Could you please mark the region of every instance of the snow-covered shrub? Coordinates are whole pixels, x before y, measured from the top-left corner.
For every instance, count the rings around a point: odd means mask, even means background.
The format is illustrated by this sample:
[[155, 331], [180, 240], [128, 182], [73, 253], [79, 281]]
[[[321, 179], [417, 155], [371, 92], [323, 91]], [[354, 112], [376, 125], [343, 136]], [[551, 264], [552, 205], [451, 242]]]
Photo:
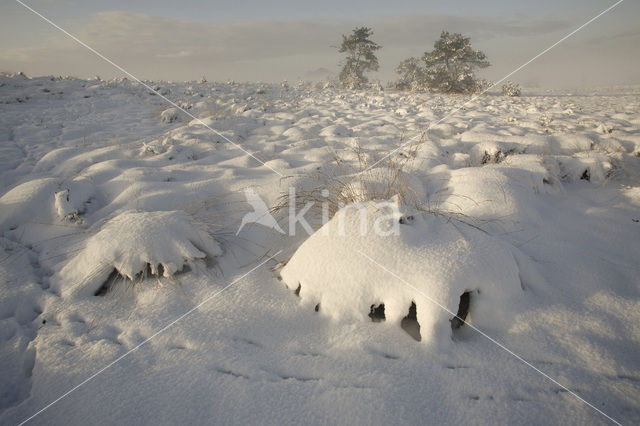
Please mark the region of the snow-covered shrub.
[[554, 117], [549, 113], [544, 112], [546, 113], [542, 113], [538, 119], [538, 123], [544, 128], [548, 128], [554, 120]]
[[60, 291], [64, 297], [72, 294], [91, 295], [99, 291], [110, 275], [115, 272], [128, 280], [144, 277], [148, 270], [150, 274], [159, 277], [171, 277], [186, 266], [195, 266], [196, 262], [207, 257], [212, 258], [223, 253], [220, 246], [206, 230], [194, 222], [193, 218], [184, 211], [165, 211], [151, 212], [129, 211], [120, 214], [101, 225], [95, 234], [88, 238], [82, 250], [61, 269], [59, 278]]
[[[449, 321], [459, 312], [461, 297], [466, 294], [469, 314], [464, 319], [485, 331], [506, 330], [518, 310], [519, 299], [523, 297], [520, 270], [515, 258], [522, 258], [519, 252], [503, 242], [467, 225], [448, 218], [427, 214], [406, 214], [400, 204], [388, 211], [379, 208], [379, 203], [367, 202], [344, 207], [326, 224], [303, 243], [281, 271], [284, 283], [298, 295], [306, 306], [336, 320], [358, 320], [363, 321], [384, 319], [398, 325], [413, 311], [419, 324], [422, 340], [444, 343], [449, 342], [452, 325]], [[387, 232], [397, 226], [399, 233]]]
[[395, 70], [400, 76], [399, 80], [395, 83], [395, 87], [400, 90], [409, 90], [413, 91], [426, 90], [427, 88], [424, 84], [424, 71], [418, 58], [412, 57], [401, 62]]
[[168, 144], [166, 139], [162, 141], [158, 140], [154, 140], [149, 142], [142, 142], [142, 146], [140, 150], [140, 155], [157, 155], [166, 152]]
[[521, 89], [519, 85], [510, 81], [508, 81], [502, 86], [501, 91], [502, 95], [505, 96], [513, 97], [517, 97], [521, 95]]
[[54, 193], [56, 211], [60, 220], [65, 221], [81, 224], [83, 223], [83, 219], [79, 215], [79, 209], [71, 202], [69, 189], [63, 189], [65, 190], [58, 191]]
[[489, 90], [493, 85], [494, 84], [490, 81], [486, 79], [477, 79], [475, 82], [475, 86], [473, 90], [473, 93], [480, 94], [482, 94]]
[[166, 123], [171, 123], [176, 121], [179, 119], [178, 110], [177, 108], [171, 108], [164, 110], [161, 114], [161, 122]]
[[581, 180], [598, 184], [604, 183], [607, 177], [613, 171], [613, 166], [608, 156], [601, 154], [583, 152], [568, 156], [555, 156], [546, 158], [546, 165], [552, 170], [556, 172], [558, 178], [563, 181], [572, 182], [576, 182]]
[[339, 81], [333, 78], [329, 77], [328, 77], [323, 81], [319, 81], [315, 86], [315, 90], [320, 90], [337, 89], [340, 85]]

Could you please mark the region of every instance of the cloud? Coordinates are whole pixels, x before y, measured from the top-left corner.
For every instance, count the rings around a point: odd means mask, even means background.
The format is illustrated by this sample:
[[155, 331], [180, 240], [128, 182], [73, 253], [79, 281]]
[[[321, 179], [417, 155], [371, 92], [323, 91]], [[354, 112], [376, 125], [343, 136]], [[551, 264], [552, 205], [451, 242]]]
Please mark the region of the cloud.
[[240, 22], [221, 25], [153, 17], [148, 15], [123, 12], [100, 12], [92, 16], [86, 28], [81, 28], [79, 37], [105, 51], [120, 52], [124, 49], [132, 56], [144, 55], [168, 58], [184, 56], [208, 58], [230, 62], [289, 56], [328, 50], [331, 38], [317, 37], [318, 33], [324, 36], [333, 33], [334, 38], [336, 27], [333, 23], [319, 23], [300, 21], [278, 22], [270, 21]]
[[[341, 36], [359, 24], [350, 20], [308, 19], [281, 21], [256, 21], [221, 23], [183, 20], [119, 11], [104, 11], [65, 24], [71, 33], [140, 78], [181, 80], [198, 78], [205, 74], [209, 80], [258, 80], [275, 81], [309, 76], [309, 70], [322, 68], [335, 72], [341, 58], [335, 46], [341, 42]], [[475, 47], [492, 51], [491, 59], [499, 71], [503, 46], [528, 46], [532, 39], [547, 36], [554, 40], [572, 28], [570, 23], [557, 19], [547, 19], [479, 17], [463, 17], [443, 15], [397, 16], [368, 23], [374, 30], [374, 39], [384, 47], [379, 53], [381, 68], [379, 77], [386, 80], [394, 78], [393, 70], [399, 61], [409, 56], [420, 56], [426, 50], [430, 50], [434, 41], [444, 29], [470, 36]], [[67, 37], [41, 23], [44, 38], [28, 46], [0, 46], [4, 66], [14, 70], [23, 70], [30, 74], [66, 74], [82, 76], [100, 75], [104, 77], [116, 76], [119, 72]], [[547, 45], [529, 49], [535, 54]]]
[[386, 40], [385, 47], [415, 45], [423, 46], [425, 50], [430, 48], [443, 29], [452, 32], [459, 32], [471, 37], [475, 42], [505, 37], [522, 37], [552, 33], [565, 29], [570, 25], [567, 21], [555, 19], [544, 20], [540, 19], [508, 19], [493, 17], [464, 17], [441, 15], [431, 15], [429, 16], [411, 16], [397, 17], [379, 22], [375, 25], [375, 33]]

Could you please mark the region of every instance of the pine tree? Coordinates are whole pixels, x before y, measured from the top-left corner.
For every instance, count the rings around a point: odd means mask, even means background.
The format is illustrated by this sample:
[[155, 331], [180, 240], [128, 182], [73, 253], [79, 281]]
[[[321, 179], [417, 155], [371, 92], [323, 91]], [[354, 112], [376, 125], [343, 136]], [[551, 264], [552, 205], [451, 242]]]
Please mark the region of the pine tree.
[[353, 89], [358, 89], [366, 86], [368, 80], [364, 73], [368, 71], [377, 71], [379, 67], [378, 60], [374, 52], [382, 47], [370, 39], [373, 32], [370, 28], [364, 27], [358, 27], [353, 30], [351, 35], [347, 36], [343, 35], [343, 41], [339, 49], [340, 53], [348, 54], [343, 63], [343, 67], [339, 76], [339, 80], [344, 88]]
[[484, 53], [478, 50], [474, 50], [468, 38], [459, 33], [451, 33], [443, 31], [439, 39], [434, 44], [434, 51], [424, 53], [423, 59], [425, 66], [422, 82], [424, 86], [440, 92], [466, 93], [475, 91], [477, 87], [477, 81], [475, 77], [474, 70], [478, 68], [485, 68], [490, 65]]

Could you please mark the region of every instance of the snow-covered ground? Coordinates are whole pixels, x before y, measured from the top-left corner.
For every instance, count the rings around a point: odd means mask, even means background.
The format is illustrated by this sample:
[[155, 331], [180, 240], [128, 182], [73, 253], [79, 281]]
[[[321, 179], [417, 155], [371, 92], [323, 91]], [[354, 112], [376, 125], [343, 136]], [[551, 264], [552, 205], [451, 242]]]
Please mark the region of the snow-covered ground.
[[[525, 90], [522, 97], [483, 96], [469, 103], [467, 97], [392, 92], [347, 92], [305, 84], [149, 83], [202, 122], [191, 118], [145, 88], [125, 79], [111, 81], [0, 76], [0, 423], [15, 424], [30, 418], [33, 424], [202, 423], [439, 424], [640, 423], [640, 87], [548, 92]], [[246, 193], [274, 207], [293, 186], [307, 196], [323, 189], [349, 189], [353, 181], [385, 186], [390, 175], [403, 177], [390, 189], [409, 188], [411, 203], [397, 197], [388, 203], [393, 214], [382, 214], [359, 186], [360, 210], [341, 210], [311, 237], [301, 224], [290, 229], [285, 208], [275, 213], [283, 232], [265, 222], [239, 225], [256, 207]], [[470, 294], [468, 323], [453, 331], [450, 321], [463, 293]], [[420, 329], [419, 343], [400, 327], [412, 303]], [[394, 171], [386, 159], [362, 175], [344, 176], [372, 164], [398, 147], [389, 158], [403, 169]], [[321, 196], [307, 215], [317, 230], [320, 210]], [[384, 303], [385, 321], [371, 321], [369, 312]], [[218, 130], [260, 161], [202, 125]], [[368, 230], [361, 232], [360, 209], [367, 212]], [[375, 225], [398, 232], [373, 233]]]

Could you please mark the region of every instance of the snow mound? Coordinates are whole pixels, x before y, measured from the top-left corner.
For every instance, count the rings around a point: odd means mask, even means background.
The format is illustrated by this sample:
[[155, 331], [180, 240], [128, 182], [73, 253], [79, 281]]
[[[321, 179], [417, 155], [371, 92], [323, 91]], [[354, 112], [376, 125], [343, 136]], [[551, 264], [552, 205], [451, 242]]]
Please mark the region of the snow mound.
[[87, 295], [94, 294], [107, 279], [114, 269], [122, 276], [132, 280], [150, 268], [151, 275], [171, 277], [185, 266], [205, 257], [213, 257], [223, 254], [220, 246], [208, 232], [193, 223], [192, 217], [183, 211], [167, 211], [149, 212], [129, 211], [118, 215], [105, 223], [100, 230], [88, 239], [83, 250], [64, 266], [60, 272], [61, 293], [64, 296], [81, 292]]
[[414, 302], [422, 339], [428, 341], [447, 341], [451, 333], [450, 319], [457, 313], [463, 293], [471, 295], [469, 313], [466, 320], [484, 330], [508, 329], [509, 319], [514, 316], [524, 285], [521, 281], [515, 249], [503, 242], [465, 224], [433, 215], [408, 215], [401, 212], [398, 203], [388, 203], [386, 207], [381, 207], [380, 203], [369, 202], [344, 207], [331, 220], [304, 242], [281, 271], [282, 280], [299, 295], [305, 303], [336, 320], [367, 320], [375, 308], [384, 303], [384, 316], [387, 322], [400, 324]]
[[329, 137], [346, 137], [351, 136], [352, 132], [346, 127], [338, 124], [334, 124], [326, 127], [321, 130], [319, 134], [320, 136]]
[[87, 205], [90, 201], [94, 194], [95, 188], [88, 178], [79, 177], [65, 183], [67, 188], [54, 192], [54, 204], [58, 219], [64, 221], [80, 224], [84, 222], [81, 216], [85, 213]]
[[34, 179], [16, 186], [0, 197], [0, 230], [5, 231], [10, 228], [14, 228], [35, 219], [41, 219], [46, 220], [50, 211], [43, 209], [43, 206], [47, 206], [49, 197], [55, 192], [58, 186], [54, 178], [40, 178]]
[[539, 226], [544, 222], [537, 209], [540, 196], [546, 194], [555, 194], [562, 190], [559, 177], [549, 172], [538, 156], [525, 154], [512, 157], [505, 163], [488, 165], [483, 167], [473, 167], [451, 170], [446, 173], [449, 177], [444, 181], [433, 180], [429, 193], [433, 195], [435, 204], [443, 211], [463, 215], [486, 225], [483, 229], [499, 233], [520, 230], [523, 223]]
[[171, 108], [164, 110], [161, 114], [161, 122], [166, 123], [170, 123], [178, 121], [179, 117], [178, 110], [177, 108]]

